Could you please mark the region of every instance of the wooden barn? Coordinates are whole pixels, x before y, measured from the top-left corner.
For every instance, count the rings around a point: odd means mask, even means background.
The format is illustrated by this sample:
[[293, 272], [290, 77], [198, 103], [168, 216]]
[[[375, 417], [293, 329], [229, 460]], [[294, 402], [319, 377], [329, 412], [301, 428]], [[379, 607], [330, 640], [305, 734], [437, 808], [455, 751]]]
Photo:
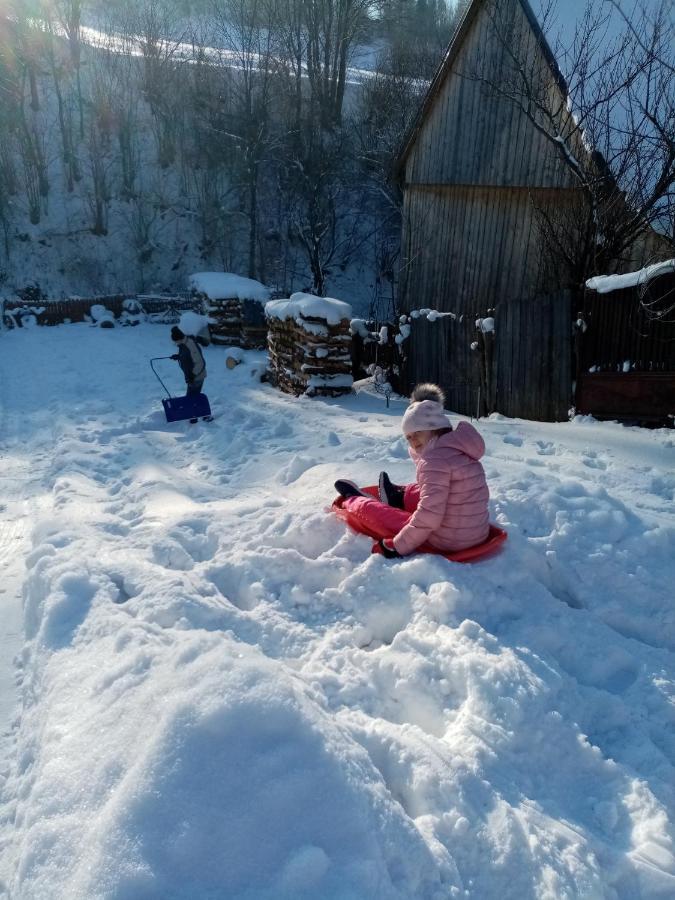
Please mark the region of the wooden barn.
[[[561, 110], [560, 133], [573, 134], [565, 82], [527, 0], [471, 0], [411, 129], [396, 168], [403, 190], [402, 264], [399, 282], [399, 311], [410, 315], [410, 336], [406, 341], [405, 388], [421, 380], [435, 380], [445, 388], [449, 407], [466, 415], [496, 411], [506, 415], [542, 420], [565, 420], [574, 401], [573, 386], [575, 372], [573, 323], [578, 303], [546, 260], [540, 226], [540, 210], [553, 208], [559, 216], [579, 202], [579, 187], [564, 152], [542, 132], [518, 104], [500, 96], [494, 85], [513, 77], [514, 59], [526, 60], [533, 77], [551, 95], [551, 107]], [[591, 154], [579, 139], [571, 143], [574, 153]]]

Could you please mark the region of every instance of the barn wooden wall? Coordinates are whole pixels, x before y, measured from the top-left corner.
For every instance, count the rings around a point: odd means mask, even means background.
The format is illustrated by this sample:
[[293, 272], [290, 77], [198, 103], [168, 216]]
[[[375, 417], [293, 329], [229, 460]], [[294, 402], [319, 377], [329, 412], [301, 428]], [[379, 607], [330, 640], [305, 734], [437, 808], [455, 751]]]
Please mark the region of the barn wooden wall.
[[[565, 101], [519, 0], [500, 0], [495, 4], [488, 1], [481, 5], [450, 65], [450, 71], [438, 88], [406, 160], [406, 182], [416, 184], [450, 184], [572, 188], [576, 186], [571, 170], [554, 144], [536, 129], [518, 106], [489, 88], [485, 81], [493, 81], [511, 91], [510, 82], [517, 89], [519, 82], [513, 67], [511, 52], [526, 63], [529, 81], [549, 97], [552, 105], [566, 111]], [[504, 32], [508, 32], [509, 48], [503, 45]], [[560, 129], [567, 126], [561, 121]]]
[[[495, 96], [474, 76], [479, 70], [503, 79], [509, 64], [508, 54], [495, 34], [495, 6], [485, 2], [468, 25], [448, 76], [441, 83], [406, 157], [400, 302], [403, 312], [427, 306], [456, 314], [457, 320], [415, 321], [410, 341], [408, 380], [437, 379], [445, 385], [452, 406], [465, 414], [476, 412], [476, 365], [470, 350], [472, 321], [494, 308], [496, 323], [494, 369], [496, 409], [506, 415], [553, 420], [565, 418], [572, 401], [572, 302], [549, 273], [541, 247], [535, 206], [564, 209], [578, 200], [573, 176], [557, 150], [513, 103]], [[518, 0], [499, 0], [500, 27], [511, 27], [510, 35], [548, 91], [559, 93], [558, 101], [565, 105], [547, 59]], [[471, 327], [458, 328], [460, 316]]]
[[547, 282], [537, 241], [537, 225], [529, 191], [512, 189], [439, 186], [433, 188], [409, 186], [404, 199], [404, 252], [407, 259], [401, 303], [404, 312], [427, 307], [454, 313], [457, 319], [441, 318], [427, 324], [425, 318], [414, 319], [410, 342], [408, 371], [410, 381], [439, 379], [446, 389], [449, 401], [458, 412], [472, 414], [476, 411], [477, 373], [470, 345], [475, 338], [475, 319], [495, 310], [495, 353], [493, 370], [496, 409], [506, 415], [547, 420], [565, 419], [572, 400], [572, 314], [570, 294]]

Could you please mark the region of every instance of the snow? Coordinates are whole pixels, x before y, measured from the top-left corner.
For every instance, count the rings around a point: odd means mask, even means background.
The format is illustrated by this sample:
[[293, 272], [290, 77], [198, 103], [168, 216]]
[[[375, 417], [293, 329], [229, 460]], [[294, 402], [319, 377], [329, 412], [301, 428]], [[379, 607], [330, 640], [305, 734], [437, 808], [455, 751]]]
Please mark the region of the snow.
[[653, 278], [675, 271], [675, 258], [662, 262], [656, 263], [636, 271], [618, 275], [595, 276], [586, 281], [586, 287], [599, 293], [608, 293], [612, 291], [631, 288], [643, 284]]
[[411, 310], [410, 315], [414, 320], [421, 316], [426, 317], [429, 322], [434, 322], [441, 318], [449, 317], [456, 319], [457, 317], [455, 313], [449, 312], [441, 312], [435, 309], [427, 308], [423, 308], [419, 309], [415, 309]]
[[215, 321], [207, 316], [201, 315], [192, 311], [185, 311], [181, 313], [179, 321], [179, 328], [187, 335], [196, 336], [203, 332], [207, 331], [209, 325]]
[[104, 306], [100, 304], [93, 304], [90, 308], [90, 315], [93, 321], [96, 325], [103, 326], [106, 322], [108, 326], [114, 327], [114, 314]]
[[274, 318], [278, 319], [293, 318], [305, 327], [311, 324], [303, 321], [305, 317], [319, 318], [325, 320], [328, 325], [338, 325], [341, 321], [346, 319], [351, 320], [352, 310], [350, 305], [340, 300], [324, 297], [318, 297], [314, 295], [302, 292], [296, 292], [288, 299], [281, 299], [268, 302], [265, 306], [265, 313], [268, 318]]
[[352, 334], [358, 334], [363, 340], [374, 340], [376, 336], [368, 329], [366, 321], [360, 318], [355, 318], [350, 321], [350, 330]]
[[353, 384], [353, 376], [345, 374], [337, 374], [335, 375], [327, 375], [323, 376], [317, 375], [311, 375], [308, 379], [308, 389], [323, 387], [344, 388], [351, 388]]
[[188, 279], [189, 288], [197, 292], [205, 294], [211, 300], [235, 299], [244, 300], [254, 300], [264, 303], [270, 298], [270, 290], [258, 281], [231, 273], [217, 272], [201, 272], [190, 275]]
[[[473, 566], [424, 555], [388, 562], [329, 512], [336, 477], [374, 484], [382, 468], [400, 483], [413, 474], [399, 422], [407, 401], [392, 395], [388, 406], [371, 381], [357, 383], [355, 394], [335, 399], [292, 398], [259, 381], [265, 354], [245, 351], [242, 364], [227, 370], [228, 348], [205, 348], [213, 424], [165, 423], [159, 386], [145, 360], [173, 352], [167, 327], [144, 323], [134, 328], [98, 329], [85, 324], [0, 333], [2, 496], [0, 500], [1, 626], [0, 896], [41, 900], [156, 897], [279, 900], [358, 898], [668, 898], [675, 895], [675, 608], [675, 438], [672, 430], [642, 430], [582, 417], [554, 425], [493, 416], [477, 424], [486, 441], [492, 518], [510, 532], [503, 553]], [[176, 391], [183, 386], [177, 364], [166, 361], [166, 381]]]
[[406, 323], [400, 325], [400, 330], [399, 334], [395, 337], [395, 341], [398, 345], [402, 343], [410, 336], [411, 330], [411, 326]]

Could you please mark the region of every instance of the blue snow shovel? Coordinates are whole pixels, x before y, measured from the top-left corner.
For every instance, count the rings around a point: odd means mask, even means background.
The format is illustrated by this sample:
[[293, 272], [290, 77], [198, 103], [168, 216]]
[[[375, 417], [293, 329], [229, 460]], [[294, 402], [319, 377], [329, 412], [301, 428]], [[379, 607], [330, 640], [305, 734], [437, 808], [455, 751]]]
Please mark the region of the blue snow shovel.
[[211, 410], [206, 394], [200, 393], [179, 397], [172, 397], [153, 365], [155, 361], [173, 358], [169, 356], [150, 359], [150, 364], [154, 373], [167, 394], [167, 398], [162, 400], [167, 422], [172, 422], [200, 418], [211, 418]]

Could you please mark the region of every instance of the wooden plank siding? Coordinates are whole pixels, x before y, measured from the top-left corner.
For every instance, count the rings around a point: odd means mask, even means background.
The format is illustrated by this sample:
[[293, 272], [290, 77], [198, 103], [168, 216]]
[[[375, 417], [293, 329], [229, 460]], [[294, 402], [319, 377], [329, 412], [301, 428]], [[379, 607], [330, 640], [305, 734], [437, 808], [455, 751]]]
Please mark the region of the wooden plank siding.
[[413, 319], [406, 370], [410, 388], [418, 380], [437, 380], [445, 388], [450, 406], [462, 414], [476, 413], [479, 372], [470, 344], [475, 338], [475, 320], [493, 310], [496, 324], [492, 377], [495, 389], [495, 409], [507, 415], [546, 420], [565, 419], [572, 404], [572, 311], [570, 293], [560, 288], [548, 269], [539, 232], [536, 208], [564, 209], [578, 202], [579, 190], [570, 167], [554, 143], [544, 136], [516, 104], [495, 94], [482, 83], [479, 74], [497, 82], [506, 77], [512, 62], [502, 37], [496, 33], [495, 16], [509, 35], [510, 46], [525, 62], [563, 113], [562, 130], [572, 127], [560, 78], [551, 68], [551, 57], [522, 0], [473, 0], [446, 58], [443, 79], [435, 79], [413, 138], [406, 147], [403, 168], [404, 187], [401, 272], [399, 282], [399, 302], [402, 313], [428, 307], [456, 315], [430, 322], [423, 317]]
[[[603, 372], [622, 372], [626, 363], [634, 373], [657, 372], [675, 374], [675, 321], [673, 315], [666, 315], [661, 319], [648, 316], [642, 305], [636, 287], [601, 294], [588, 290], [585, 296], [582, 315], [586, 326], [580, 341], [580, 373], [587, 373], [591, 370]], [[669, 306], [675, 296], [675, 275], [670, 274], [651, 281], [653, 298], [662, 293], [665, 305]]]
[[[553, 143], [533, 127], [525, 114], [515, 104], [496, 95], [479, 80], [478, 74], [495, 81], [504, 76], [505, 49], [494, 33], [494, 25], [485, 4], [472, 24], [452, 67], [419, 129], [418, 135], [406, 158], [405, 183], [437, 183], [574, 188], [576, 182], [562, 155]], [[536, 37], [532, 32], [519, 0], [504, 0], [504, 9], [500, 8], [500, 17], [507, 9], [515, 21], [514, 32], [534, 70], [544, 64]], [[564, 99], [558, 95], [554, 102], [564, 106]]]
[[[453, 362], [435, 359], [443, 346], [427, 335], [426, 320], [413, 318], [409, 357], [423, 357], [408, 365], [411, 381], [440, 378], [446, 372], [449, 380], [444, 383], [450, 401], [450, 384], [475, 382], [470, 346], [475, 337], [475, 320], [495, 309], [496, 331], [494, 370], [496, 408], [506, 415], [555, 420], [566, 417], [571, 401], [572, 312], [569, 294], [547, 286], [536, 244], [536, 224], [530, 191], [522, 189], [426, 185], [409, 187], [404, 197], [404, 223], [406, 264], [402, 283], [401, 306], [403, 313], [428, 307], [467, 318], [470, 328], [451, 328], [443, 318], [429, 324], [429, 329], [448, 329], [448, 344]], [[475, 412], [477, 383], [470, 390], [471, 397], [459, 391], [457, 411], [467, 414]], [[536, 192], [539, 203], [558, 197], [559, 191]]]
[[672, 427], [675, 419], [675, 373], [654, 372], [624, 373], [601, 372], [581, 375], [577, 387], [577, 410], [581, 413], [590, 414], [599, 419], [616, 419], [637, 423], [650, 423]]

